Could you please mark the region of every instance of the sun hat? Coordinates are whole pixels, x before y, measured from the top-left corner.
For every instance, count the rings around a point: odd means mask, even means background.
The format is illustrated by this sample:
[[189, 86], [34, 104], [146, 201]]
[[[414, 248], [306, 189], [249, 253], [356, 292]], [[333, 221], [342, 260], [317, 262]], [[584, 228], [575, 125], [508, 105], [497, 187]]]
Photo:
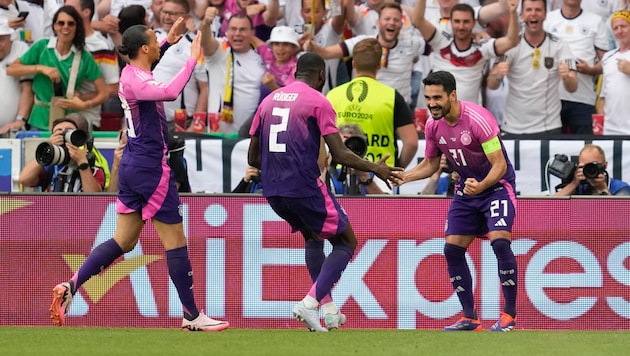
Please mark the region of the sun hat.
[[290, 43], [298, 47], [299, 47], [298, 40], [299, 36], [291, 27], [285, 26], [277, 26], [272, 29], [269, 40], [267, 42], [268, 45], [272, 43]]

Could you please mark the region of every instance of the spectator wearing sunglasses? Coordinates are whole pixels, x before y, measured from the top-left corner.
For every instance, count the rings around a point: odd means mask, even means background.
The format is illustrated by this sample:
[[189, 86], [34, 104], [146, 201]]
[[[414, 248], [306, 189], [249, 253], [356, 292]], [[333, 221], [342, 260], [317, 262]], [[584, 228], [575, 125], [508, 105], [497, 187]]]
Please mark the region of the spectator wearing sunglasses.
[[565, 42], [544, 30], [543, 23], [546, 17], [546, 0], [523, 0], [521, 19], [525, 27], [518, 46], [507, 51], [504, 58], [497, 64], [487, 77], [488, 88], [497, 89], [506, 75], [508, 79], [509, 89], [503, 119], [502, 131], [509, 134], [560, 134], [562, 125], [560, 114], [561, 110], [560, 85], [569, 93], [576, 92], [578, 85], [575, 66], [576, 60]]
[[[86, 110], [93, 107], [101, 105], [108, 97], [109, 93], [100, 69], [91, 54], [85, 47], [85, 31], [82, 18], [76, 9], [71, 6], [63, 6], [54, 14], [53, 23], [54, 37], [41, 39], [33, 44], [26, 53], [12, 63], [7, 69], [7, 74], [13, 76], [33, 76], [34, 105], [28, 121], [32, 129], [43, 130], [49, 130], [51, 103], [53, 96], [64, 96], [55, 104], [65, 112], [61, 117], [70, 112]], [[80, 57], [74, 86], [77, 90], [85, 81], [92, 82], [95, 88], [94, 93], [80, 94], [76, 90], [67, 95], [67, 90], [70, 80], [70, 74], [75, 55]]]

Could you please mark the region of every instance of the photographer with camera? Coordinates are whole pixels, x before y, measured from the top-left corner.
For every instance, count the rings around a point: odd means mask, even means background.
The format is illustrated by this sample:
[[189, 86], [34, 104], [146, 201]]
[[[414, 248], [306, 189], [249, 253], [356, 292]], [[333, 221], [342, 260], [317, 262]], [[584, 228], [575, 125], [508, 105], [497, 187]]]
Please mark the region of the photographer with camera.
[[[358, 170], [337, 165], [329, 156], [328, 172], [329, 177], [325, 180], [330, 183], [332, 190], [337, 194], [362, 195], [369, 194], [383, 194], [381, 188], [374, 182], [373, 173]], [[364, 158], [367, 152], [367, 140], [366, 135], [357, 124], [344, 124], [338, 127], [344, 145], [352, 151], [358, 156]]]
[[[558, 196], [581, 195], [630, 195], [630, 187], [627, 182], [611, 178], [606, 171], [607, 163], [603, 149], [599, 146], [592, 144], [586, 144], [580, 152], [578, 164], [573, 166], [573, 179], [567, 182], [563, 181], [562, 188], [554, 195]], [[573, 164], [569, 161], [568, 164]]]
[[88, 134], [84, 131], [78, 129], [76, 122], [70, 118], [65, 117], [55, 120], [53, 124], [50, 139], [37, 146], [35, 158], [26, 164], [20, 173], [19, 179], [20, 185], [32, 187], [40, 187], [42, 191], [51, 192], [83, 192], [90, 193], [103, 191], [105, 184], [105, 171], [95, 165], [95, 156], [87, 147]]

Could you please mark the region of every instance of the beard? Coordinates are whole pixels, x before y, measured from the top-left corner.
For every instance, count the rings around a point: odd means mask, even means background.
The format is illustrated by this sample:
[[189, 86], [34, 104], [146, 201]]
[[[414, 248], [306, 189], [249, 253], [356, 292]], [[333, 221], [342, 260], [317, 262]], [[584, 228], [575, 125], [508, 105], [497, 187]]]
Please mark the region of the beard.
[[[428, 107], [429, 110], [433, 119], [435, 120], [439, 120], [445, 116], [450, 112], [451, 108], [451, 107], [450, 103], [448, 103], [444, 106], [439, 106], [439, 105]], [[434, 110], [438, 111], [437, 116], [434, 114]]]

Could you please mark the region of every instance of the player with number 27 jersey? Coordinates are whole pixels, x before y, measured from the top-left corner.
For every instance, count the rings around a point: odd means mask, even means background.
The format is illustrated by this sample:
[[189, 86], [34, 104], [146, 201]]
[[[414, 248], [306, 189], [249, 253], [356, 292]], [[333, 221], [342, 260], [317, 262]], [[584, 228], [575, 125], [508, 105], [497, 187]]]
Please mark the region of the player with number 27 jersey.
[[473, 283], [473, 274], [466, 261], [466, 253], [469, 246], [477, 237], [484, 236], [490, 240], [490, 245], [497, 259], [498, 274], [505, 304], [497, 322], [491, 327], [491, 331], [512, 331], [516, 324], [516, 308], [518, 277], [518, 267], [511, 245], [511, 232], [516, 213], [515, 178], [514, 169], [507, 156], [495, 119], [489, 111], [476, 104], [458, 99], [455, 79], [452, 73], [444, 71], [434, 71], [423, 80], [425, 103], [432, 114], [425, 127], [426, 146], [424, 159], [416, 166], [402, 175], [395, 182], [399, 185], [411, 181], [427, 178], [439, 170], [441, 154], [445, 155], [459, 176], [452, 201], [448, 210], [445, 229], [444, 255], [450, 280], [462, 307], [462, 317], [454, 324], [444, 327], [445, 331], [481, 331], [483, 327], [476, 310]]
[[320, 168], [316, 162], [319, 154], [321, 137], [338, 132], [335, 121], [336, 114], [330, 102], [320, 93], [301, 81], [296, 81], [267, 96], [259, 106], [255, 114], [249, 133], [253, 136], [269, 138], [261, 141], [261, 174], [263, 178], [263, 196], [268, 197], [272, 196], [295, 197], [305, 197], [321, 194]]

